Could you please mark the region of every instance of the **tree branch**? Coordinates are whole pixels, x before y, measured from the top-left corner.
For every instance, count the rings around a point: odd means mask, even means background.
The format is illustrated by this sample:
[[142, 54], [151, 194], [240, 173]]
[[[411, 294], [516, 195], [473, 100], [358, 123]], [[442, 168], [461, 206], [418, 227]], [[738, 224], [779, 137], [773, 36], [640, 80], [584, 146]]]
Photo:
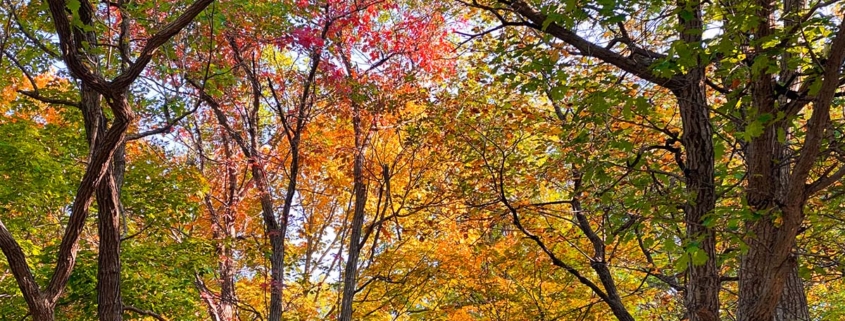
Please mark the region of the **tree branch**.
[[[185, 27], [192, 22], [194, 18], [202, 12], [205, 8], [211, 4], [214, 0], [198, 0], [190, 6], [178, 17], [173, 21], [166, 25], [149, 39], [148, 39], [139, 56], [131, 66], [123, 73], [115, 78], [110, 84], [119, 88], [126, 88], [139, 76], [146, 66], [151, 60], [154, 53], [157, 49], [168, 41]], [[51, 2], [62, 1], [63, 0], [48, 0]]]
[[577, 48], [583, 55], [597, 58], [650, 82], [668, 89], [673, 90], [681, 88], [685, 81], [677, 77], [667, 78], [655, 74], [650, 70], [650, 66], [643, 64], [636, 60], [628, 58], [607, 48], [600, 46], [585, 39], [573, 31], [563, 27], [554, 22], [549, 22], [549, 17], [536, 10], [524, 1], [520, 0], [510, 1], [499, 1], [509, 5], [514, 11], [532, 22], [532, 27], [545, 32]]
[[134, 312], [138, 314], [151, 317], [159, 321], [168, 321], [168, 319], [154, 312], [147, 310], [145, 310], [131, 306], [125, 305], [123, 305], [123, 310], [125, 311], [129, 311]]

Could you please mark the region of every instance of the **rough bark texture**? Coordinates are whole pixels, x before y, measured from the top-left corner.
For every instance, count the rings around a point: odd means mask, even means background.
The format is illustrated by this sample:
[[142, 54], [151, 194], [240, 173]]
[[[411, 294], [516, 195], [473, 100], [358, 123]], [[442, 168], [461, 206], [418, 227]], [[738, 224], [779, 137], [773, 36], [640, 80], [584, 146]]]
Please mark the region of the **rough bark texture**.
[[689, 74], [690, 84], [675, 93], [680, 107], [684, 131], [681, 138], [686, 154], [684, 173], [687, 181], [686, 190], [692, 199], [684, 205], [684, 220], [686, 227], [687, 242], [699, 244], [698, 248], [709, 257], [704, 264], [696, 265], [690, 260], [687, 269], [687, 288], [685, 294], [685, 304], [690, 320], [719, 320], [719, 295], [720, 286], [715, 247], [716, 239], [714, 231], [703, 224], [706, 216], [711, 213], [715, 206], [714, 169], [714, 156], [711, 127], [704, 89], [702, 69]]
[[122, 304], [120, 286], [120, 273], [121, 269], [120, 256], [120, 212], [118, 188], [114, 178], [114, 170], [108, 170], [106, 179], [97, 189], [99, 243], [97, 283], [98, 311], [99, 321], [122, 321]]
[[[798, 263], [794, 260], [790, 260], [790, 267], [787, 274], [783, 291], [776, 309], [774, 321], [810, 320], [809, 308], [802, 280], [798, 273]], [[800, 71], [789, 67], [790, 61], [795, 57], [790, 51], [783, 51], [780, 58], [781, 71], [777, 79], [792, 91], [797, 89], [797, 82], [793, 81]], [[806, 5], [806, 0], [785, 0], [782, 18], [784, 28], [788, 30], [799, 25], [799, 14]], [[778, 173], [781, 187], [788, 185], [789, 168], [781, 165]], [[781, 95], [778, 99], [779, 106], [786, 106], [789, 102], [786, 95]], [[784, 158], [785, 150], [781, 146], [779, 160]], [[791, 136], [787, 129], [783, 129], [787, 137]], [[778, 194], [783, 196], [783, 190]]]
[[[707, 261], [697, 266], [691, 258], [687, 268], [687, 282], [685, 296], [685, 305], [690, 321], [714, 321], [720, 319], [719, 306], [720, 277], [717, 264], [716, 237], [714, 230], [704, 225], [705, 220], [715, 207], [716, 198], [715, 183], [715, 158], [712, 139], [713, 134], [706, 94], [705, 76], [705, 66], [699, 61], [684, 77], [686, 85], [673, 91], [677, 98], [683, 125], [683, 132], [681, 139], [685, 152], [684, 175], [686, 179], [686, 191], [691, 199], [684, 204], [684, 223], [686, 227], [686, 243], [691, 244], [699, 244], [698, 248], [707, 255]], [[702, 34], [702, 10], [700, 1], [678, 1], [678, 7], [692, 12], [692, 16], [686, 19], [682, 13], [677, 18], [682, 25], [680, 39], [695, 48], [701, 48]]]
[[[749, 247], [748, 253], [742, 259], [740, 274], [740, 295], [737, 314], [738, 320], [771, 320], [776, 317], [778, 302], [783, 300], [785, 287], [792, 281], [794, 289], [786, 292], [796, 295], [803, 292], [796, 283], [801, 281], [793, 273], [796, 263], [792, 253], [798, 232], [804, 217], [803, 209], [816, 184], [807, 184], [807, 179], [817, 160], [830, 118], [830, 108], [835, 92], [839, 85], [845, 46], [845, 29], [841, 23], [831, 46], [830, 54], [823, 66], [822, 85], [817, 95], [809, 98], [813, 105], [812, 115], [807, 124], [807, 133], [797, 159], [790, 164], [784, 160], [785, 145], [777, 139], [777, 130], [787, 130], [780, 121], [775, 121], [766, 127], [762, 135], [755, 137], [749, 145], [747, 159], [749, 170], [749, 178], [746, 193], [747, 202], [761, 218], [748, 223], [748, 236], [745, 240]], [[760, 114], [767, 113], [774, 115], [777, 110], [775, 103], [776, 98], [773, 88], [775, 81], [772, 74], [755, 75], [752, 85], [752, 96], [755, 108]], [[759, 1], [758, 15], [765, 17], [758, 26], [755, 37], [761, 38], [773, 34], [773, 14], [777, 8], [771, 1]], [[793, 109], [788, 104], [783, 107], [788, 117], [799, 111], [801, 107]], [[759, 54], [769, 54], [758, 47]], [[783, 70], [781, 74], [788, 75], [791, 71]], [[783, 167], [792, 165], [786, 173]]]
[[[795, 259], [792, 254], [798, 232], [804, 218], [803, 208], [812, 192], [829, 183], [825, 178], [809, 185], [806, 181], [818, 158], [830, 119], [830, 107], [840, 80], [842, 64], [845, 57], [845, 25], [841, 24], [831, 44], [831, 50], [823, 66], [821, 90], [809, 99], [813, 104], [812, 115], [806, 126], [806, 135], [798, 156], [785, 180], [779, 178], [779, 172], [782, 162], [783, 143], [777, 142], [776, 133], [779, 123], [766, 127], [763, 134], [752, 141], [748, 150], [749, 178], [747, 193], [748, 203], [762, 218], [750, 222], [748, 228], [750, 237], [746, 238], [749, 250], [742, 260], [740, 275], [740, 295], [737, 316], [739, 320], [772, 320], [775, 316], [778, 303], [782, 297], [784, 288], [789, 281], [789, 272], [794, 269]], [[755, 107], [762, 112], [774, 112], [774, 96], [771, 90], [773, 84], [772, 75], [761, 75], [756, 78], [752, 87]], [[768, 18], [775, 9], [770, 2], [760, 2], [760, 15]], [[758, 37], [771, 33], [771, 19], [762, 22], [758, 29]], [[791, 109], [788, 104], [785, 108], [787, 117], [801, 109]]]
[[39, 286], [35, 281], [31, 271], [27, 263], [22, 249], [13, 236], [0, 220], [0, 246], [8, 262], [11, 271], [15, 278], [22, 293], [34, 320], [53, 321], [53, 316], [54, 304], [45, 298], [40, 291]]
[[[751, 141], [748, 145], [746, 155], [749, 175], [746, 190], [746, 198], [753, 211], [763, 215], [761, 219], [749, 222], [747, 228], [752, 238], [747, 240], [750, 249], [742, 259], [740, 273], [739, 319], [751, 318], [747, 320], [770, 320], [781, 291], [783, 272], [777, 272], [788, 267], [782, 261], [776, 262], [767, 261], [770, 256], [769, 250], [778, 236], [774, 220], [781, 214], [776, 207], [779, 192], [785, 188], [779, 174], [780, 150], [783, 146], [777, 141], [776, 132], [777, 126], [767, 126], [762, 134]], [[771, 74], [755, 75], [751, 87], [754, 110], [762, 114], [774, 112], [773, 78]], [[771, 22], [773, 9], [768, 1], [763, 1], [758, 11], [759, 15], [766, 18], [758, 26], [755, 37], [761, 38], [772, 34]], [[750, 315], [746, 307], [753, 306], [766, 296], [765, 292], [777, 292], [777, 296], [769, 295], [769, 299], [759, 303], [760, 310]], [[776, 279], [764, 279], [756, 276], [763, 275], [772, 276]], [[792, 246], [785, 250], [791, 251]]]
[[353, 123], [356, 147], [354, 156], [353, 173], [354, 207], [352, 221], [350, 228], [349, 248], [348, 257], [345, 266], [343, 278], [343, 286], [340, 315], [340, 321], [351, 321], [352, 317], [353, 309], [352, 305], [357, 288], [358, 261], [361, 248], [360, 242], [364, 219], [367, 194], [367, 188], [364, 179], [364, 160], [366, 145], [366, 134], [362, 127], [359, 107], [354, 107]]
[[775, 312], [774, 321], [810, 321], [810, 317], [808, 304], [804, 290], [803, 281], [798, 273], [798, 266], [794, 260], [791, 260], [789, 271], [788, 269], [783, 292]]

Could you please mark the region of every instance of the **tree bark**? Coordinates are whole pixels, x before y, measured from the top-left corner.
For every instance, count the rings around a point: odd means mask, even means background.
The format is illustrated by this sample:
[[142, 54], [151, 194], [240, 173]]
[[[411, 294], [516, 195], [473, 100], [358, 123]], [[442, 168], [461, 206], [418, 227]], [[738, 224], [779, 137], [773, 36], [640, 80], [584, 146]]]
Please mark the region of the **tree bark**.
[[[807, 184], [810, 173], [818, 159], [830, 121], [830, 111], [832, 102], [839, 85], [845, 51], [845, 22], [841, 22], [830, 47], [829, 55], [823, 66], [821, 89], [811, 99], [813, 106], [812, 114], [806, 125], [806, 135], [799, 154], [794, 161], [785, 186], [781, 187], [782, 193], [773, 195], [772, 186], [760, 185], [767, 183], [760, 176], [777, 177], [768, 169], [776, 166], [777, 159], [771, 159], [772, 153], [766, 154], [765, 142], [770, 140], [775, 126], [767, 127], [762, 136], [755, 139], [749, 152], [752, 156], [749, 173], [748, 203], [762, 217], [749, 225], [750, 237], [746, 239], [749, 249], [747, 255], [743, 257], [740, 274], [740, 300], [737, 314], [738, 320], [770, 320], [775, 317], [775, 311], [786, 283], [788, 272], [792, 267], [792, 253], [798, 232], [804, 218], [803, 210], [807, 200], [813, 193], [831, 184], [836, 179], [826, 175], [815, 182]], [[761, 105], [766, 93], [760, 90], [759, 98], [755, 93], [755, 104]], [[797, 112], [787, 107], [787, 117], [793, 116], [788, 112]], [[763, 84], [755, 87], [765, 88]]]
[[[803, 282], [798, 272], [798, 265], [796, 260], [790, 260], [791, 266], [787, 272], [784, 288], [775, 312], [775, 321], [810, 321], [809, 308]], [[794, 80], [800, 70], [791, 68], [790, 63], [794, 56], [790, 51], [784, 50], [780, 57], [781, 71], [778, 78], [788, 89], [795, 90], [798, 86]], [[786, 30], [793, 28], [799, 24], [799, 14], [806, 5], [806, 0], [784, 0], [784, 12], [781, 19]], [[780, 186], [788, 185], [789, 169], [783, 165], [779, 175], [781, 181]], [[779, 106], [785, 106], [789, 103], [786, 95], [782, 95], [778, 98]], [[785, 134], [789, 140], [790, 133], [784, 129]], [[783, 157], [783, 147], [781, 147], [781, 160]]]
[[54, 309], [55, 311], [55, 306], [45, 302], [39, 308], [33, 309], [31, 307], [30, 311], [33, 321], [55, 321], [55, 316]]
[[97, 188], [98, 220], [99, 248], [97, 282], [98, 312], [99, 321], [121, 321], [123, 311], [120, 287], [120, 274], [121, 270], [120, 253], [120, 220], [119, 191], [114, 178], [114, 168], [107, 172], [106, 180]]
[[351, 321], [353, 309], [352, 305], [355, 294], [357, 290], [357, 268], [361, 245], [360, 241], [365, 213], [367, 190], [364, 180], [364, 174], [363, 170], [365, 159], [364, 160], [367, 138], [361, 123], [361, 111], [357, 106], [353, 106], [353, 124], [355, 139], [355, 150], [353, 168], [353, 175], [354, 205], [352, 221], [350, 228], [349, 249], [348, 257], [345, 266], [343, 278], [343, 286], [340, 315], [340, 321]]
[[[683, 125], [683, 132], [681, 142], [685, 150], [684, 176], [686, 180], [686, 190], [692, 199], [684, 204], [684, 223], [686, 227], [686, 244], [690, 246], [697, 244], [698, 251], [703, 251], [707, 256], [706, 262], [698, 266], [691, 257], [687, 267], [687, 280], [685, 296], [685, 305], [690, 321], [716, 321], [720, 319], [720, 304], [719, 299], [720, 283], [715, 230], [705, 225], [705, 221], [715, 208], [716, 197], [715, 182], [715, 157], [712, 139], [713, 135], [705, 83], [706, 67], [699, 59], [694, 67], [684, 76], [685, 86], [673, 91], [677, 98]], [[697, 0], [680, 0], [678, 4], [679, 10], [692, 12], [690, 17], [685, 17], [683, 13], [678, 13], [678, 19], [681, 26], [679, 38], [684, 42], [694, 48], [701, 49], [703, 23], [701, 2]]]
[[237, 182], [238, 178], [236, 168], [233, 163], [232, 152], [228, 138], [224, 135], [224, 150], [226, 158], [226, 172], [227, 202], [222, 211], [215, 211], [212, 207], [211, 199], [207, 196], [207, 204], [212, 215], [212, 226], [213, 236], [217, 242], [215, 246], [218, 257], [218, 267], [220, 290], [219, 301], [217, 305], [217, 315], [220, 321], [234, 321], [236, 317], [237, 307], [235, 288], [235, 266], [232, 247], [227, 244], [235, 239], [235, 209], [238, 204]]
[[714, 163], [714, 154], [712, 138], [712, 130], [703, 82], [703, 70], [698, 69], [688, 75], [689, 83], [685, 88], [675, 92], [679, 104], [684, 130], [681, 139], [686, 155], [684, 172], [686, 180], [686, 190], [693, 199], [684, 204], [684, 221], [686, 226], [687, 244], [697, 244], [698, 251], [703, 251], [708, 258], [704, 264], [696, 265], [691, 258], [687, 268], [687, 288], [685, 294], [685, 303], [690, 321], [712, 321], [719, 320], [719, 297], [720, 285], [717, 261], [715, 232], [704, 224], [707, 215], [711, 214], [715, 206]]
[[[120, 250], [121, 235], [119, 227], [121, 210], [120, 196], [125, 169], [125, 141], [121, 141], [116, 149], [103, 181], [97, 188], [95, 195], [98, 206], [98, 235], [99, 239], [98, 254], [97, 294], [99, 320], [110, 321], [121, 321], [123, 308], [120, 287], [120, 275], [121, 267], [119, 254]], [[87, 86], [83, 86], [80, 106], [82, 110], [84, 124], [91, 152], [100, 142], [107, 129], [106, 120], [101, 105], [101, 95]]]
[[799, 275], [798, 270], [798, 263], [794, 260], [790, 260], [791, 265], [787, 273], [783, 292], [775, 312], [774, 321], [807, 321], [811, 320], [809, 310], [806, 294], [804, 290], [803, 281]]

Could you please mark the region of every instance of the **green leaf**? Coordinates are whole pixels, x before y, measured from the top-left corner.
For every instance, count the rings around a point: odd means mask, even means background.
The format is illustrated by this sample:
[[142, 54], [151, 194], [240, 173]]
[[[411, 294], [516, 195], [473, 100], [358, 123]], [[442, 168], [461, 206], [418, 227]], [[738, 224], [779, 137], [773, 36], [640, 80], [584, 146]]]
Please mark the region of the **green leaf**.
[[689, 255], [682, 255], [676, 260], [675, 260], [673, 265], [675, 270], [679, 272], [685, 271], [690, 260]]
[[724, 155], [726, 148], [725, 144], [719, 143], [718, 142], [714, 144], [714, 153], [715, 159], [722, 159], [720, 158]]
[[813, 81], [813, 82], [810, 86], [809, 90], [809, 94], [813, 96], [817, 95], [821, 88], [823, 83], [823, 81], [820, 76]]
[[560, 22], [563, 17], [564, 16], [560, 14], [555, 12], [551, 12], [553, 13], [549, 13], [547, 17], [542, 24], [542, 30], [545, 31], [552, 23], [556, 23]]
[[758, 137], [763, 134], [764, 128], [763, 123], [758, 120], [755, 120], [747, 125], [743, 134], [743, 140], [748, 141], [756, 137]]
[[698, 266], [702, 265], [706, 263], [709, 257], [708, 256], [703, 250], [695, 248], [697, 250], [692, 253], [691, 253], [693, 265]]
[[[66, 2], [66, 6], [71, 12], [74, 16], [78, 15], [79, 10], [81, 6], [81, 4], [80, 0], [67, 0]], [[79, 18], [74, 18], [75, 20]]]

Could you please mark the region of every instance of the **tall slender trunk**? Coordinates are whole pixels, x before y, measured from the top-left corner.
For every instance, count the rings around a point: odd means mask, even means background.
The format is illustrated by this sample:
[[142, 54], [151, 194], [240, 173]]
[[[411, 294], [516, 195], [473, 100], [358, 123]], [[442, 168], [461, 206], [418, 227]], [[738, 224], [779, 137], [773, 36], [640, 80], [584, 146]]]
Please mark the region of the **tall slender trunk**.
[[[237, 183], [238, 177], [236, 169], [231, 162], [233, 162], [229, 139], [224, 135], [224, 150], [226, 157], [227, 202], [220, 218], [215, 215], [213, 223], [214, 236], [217, 241], [216, 246], [216, 251], [218, 255], [218, 270], [219, 276], [218, 281], [220, 285], [220, 299], [218, 305], [218, 314], [221, 321], [234, 321], [236, 317], [237, 307], [235, 288], [235, 265], [233, 255], [233, 249], [228, 243], [235, 239], [235, 208], [238, 203]], [[214, 214], [220, 214], [220, 211], [215, 211]], [[211, 206], [210, 199], [207, 205]]]
[[[102, 183], [97, 187], [95, 195], [98, 206], [98, 235], [99, 239], [98, 254], [97, 294], [99, 321], [122, 321], [122, 303], [120, 287], [120, 276], [121, 266], [119, 254], [120, 250], [121, 235], [119, 227], [121, 210], [119, 197], [125, 170], [125, 141], [118, 144]], [[100, 95], [87, 86], [83, 86], [81, 104], [83, 112], [83, 119], [92, 156], [94, 147], [99, 144], [108, 129], [101, 105]]]
[[351, 321], [353, 309], [352, 304], [357, 288], [357, 268], [361, 246], [360, 242], [365, 212], [367, 190], [365, 185], [363, 168], [365, 159], [366, 137], [361, 123], [360, 110], [356, 105], [353, 109], [353, 121], [355, 145], [353, 172], [354, 207], [349, 242], [349, 249], [348, 258], [345, 265], [343, 283], [340, 317], [340, 321]]
[[206, 196], [205, 201], [212, 223], [212, 237], [215, 242], [215, 254], [217, 258], [217, 282], [220, 287], [220, 293], [216, 294], [206, 287], [199, 275], [195, 275], [195, 285], [200, 293], [201, 298], [207, 305], [209, 315], [213, 321], [236, 321], [237, 309], [235, 287], [235, 267], [232, 248], [227, 243], [234, 238], [233, 219], [232, 211], [227, 204], [222, 210], [223, 214], [213, 208], [210, 196]]
[[[108, 321], [120, 321], [122, 317], [122, 302], [120, 288], [120, 231], [119, 227], [121, 210], [119, 197], [125, 170], [125, 142], [121, 141], [115, 151], [103, 181], [97, 187], [95, 195], [98, 206], [98, 235], [99, 239], [98, 256], [97, 290], [98, 314], [99, 320]], [[94, 149], [104, 137], [107, 131], [106, 120], [102, 110], [100, 94], [83, 84], [80, 105], [83, 112], [83, 119], [90, 150], [89, 155], [93, 155]]]
[[280, 321], [283, 309], [282, 302], [283, 297], [282, 293], [284, 280], [283, 269], [285, 248], [284, 241], [286, 230], [286, 222], [279, 224], [275, 216], [273, 202], [263, 167], [254, 160], [252, 167], [252, 173], [258, 190], [260, 194], [260, 202], [266, 227], [265, 233], [269, 239], [271, 244], [271, 254], [270, 258], [271, 270], [271, 281], [270, 288], [271, 292], [270, 303], [270, 312], [268, 318], [271, 321]]
[[[253, 81], [254, 111], [248, 118], [249, 141], [233, 129], [219, 103], [212, 97], [203, 91], [203, 87], [189, 79], [192, 86], [198, 89], [201, 97], [212, 109], [219, 123], [234, 140], [248, 159], [249, 164], [256, 190], [258, 191], [265, 231], [265, 235], [271, 244], [270, 266], [270, 303], [268, 321], [277, 321], [281, 320], [283, 309], [283, 296], [285, 239], [286, 235], [287, 219], [290, 209], [290, 201], [285, 205], [280, 222], [275, 213], [274, 202], [262, 159], [258, 152], [258, 137], [257, 120], [261, 91], [257, 84], [257, 81]], [[295, 177], [287, 190], [288, 196], [292, 201], [294, 191], [291, 187], [295, 188]], [[292, 149], [292, 153], [298, 158], [298, 151]], [[297, 175], [292, 167], [291, 178]]]
[[[98, 313], [100, 321], [121, 321], [123, 312], [122, 297], [120, 286], [121, 282], [121, 274], [120, 247], [121, 239], [120, 222], [122, 211], [120, 198], [125, 170], [125, 142], [121, 142], [118, 146], [112, 159], [112, 164], [106, 174], [106, 178], [100, 185], [95, 194], [98, 206], [98, 230], [99, 242], [97, 287], [98, 301]], [[105, 123], [104, 119], [101, 123]]]
[[222, 257], [218, 263], [218, 268], [220, 275], [219, 283], [221, 287], [219, 307], [219, 314], [222, 321], [232, 321], [236, 320], [237, 303], [235, 293], [235, 276], [234, 261], [232, 257], [232, 251], [231, 247], [223, 245], [219, 251], [223, 257]]
[[[125, 142], [121, 139], [116, 148], [102, 182], [96, 187], [95, 196], [98, 206], [98, 234], [99, 242], [98, 249], [97, 292], [98, 319], [104, 321], [122, 321], [122, 306], [120, 288], [120, 234], [119, 230], [120, 210], [118, 183], [114, 175], [119, 174], [121, 182], [126, 163], [121, 161], [120, 168], [115, 167], [115, 159], [124, 160]], [[101, 94], [83, 83], [81, 104], [86, 132], [92, 156], [94, 152], [94, 148], [100, 144], [107, 132], [107, 122], [101, 104]], [[94, 10], [89, 2], [83, 2], [80, 12], [80, 18], [85, 25], [93, 25]], [[97, 41], [97, 35], [92, 31], [84, 31], [80, 29], [74, 29], [74, 38], [83, 39], [91, 44]], [[89, 61], [99, 61], [97, 57], [82, 51]]]

